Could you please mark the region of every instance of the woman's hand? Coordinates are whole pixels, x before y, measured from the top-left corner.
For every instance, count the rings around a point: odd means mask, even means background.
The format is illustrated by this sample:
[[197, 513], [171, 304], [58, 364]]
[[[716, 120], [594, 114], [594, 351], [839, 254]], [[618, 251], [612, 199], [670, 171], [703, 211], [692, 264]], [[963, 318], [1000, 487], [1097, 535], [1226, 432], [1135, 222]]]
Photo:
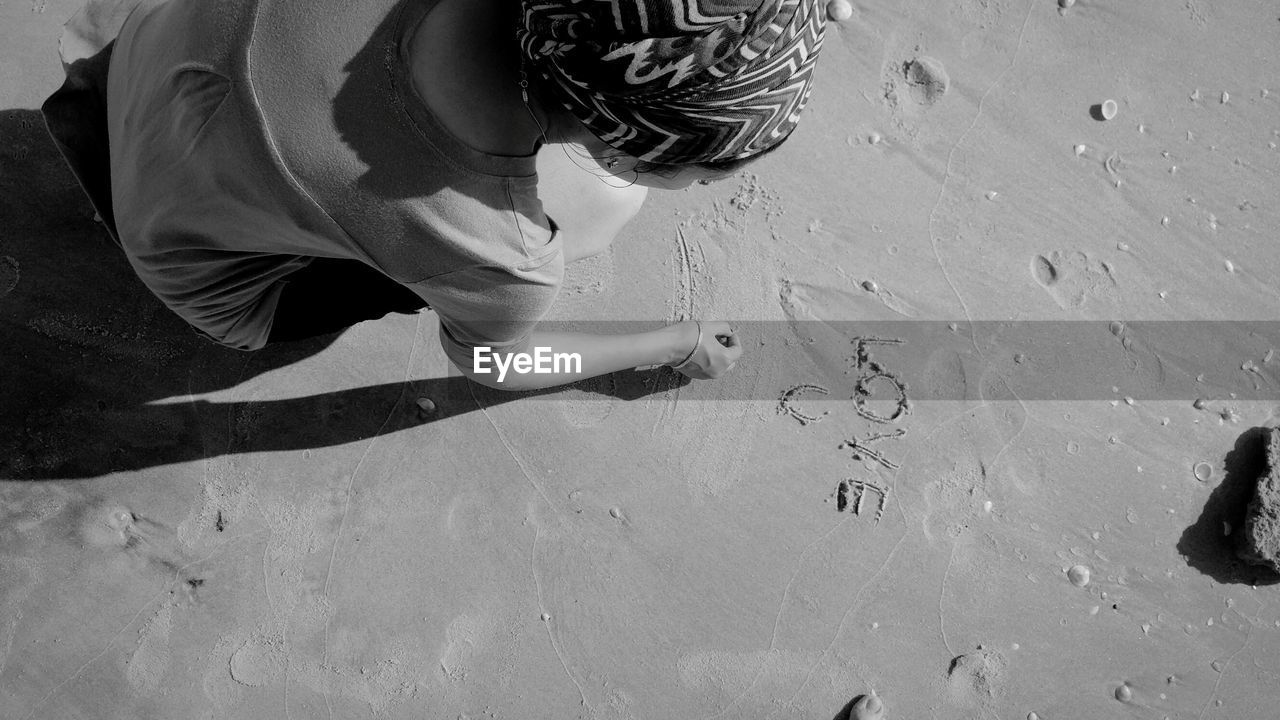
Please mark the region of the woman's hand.
[[672, 366], [679, 372], [693, 379], [718, 379], [731, 370], [742, 353], [742, 348], [737, 336], [728, 323], [723, 321], [686, 321], [677, 325], [683, 337], [689, 337], [686, 347], [692, 347], [692, 352], [682, 361]]

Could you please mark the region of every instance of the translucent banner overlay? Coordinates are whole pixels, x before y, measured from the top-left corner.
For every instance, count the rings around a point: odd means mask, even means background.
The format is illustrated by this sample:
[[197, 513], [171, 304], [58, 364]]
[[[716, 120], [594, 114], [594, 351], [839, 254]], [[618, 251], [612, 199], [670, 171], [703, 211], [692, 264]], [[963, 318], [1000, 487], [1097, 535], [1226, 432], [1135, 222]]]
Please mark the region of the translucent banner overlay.
[[[681, 399], [778, 400], [789, 391], [804, 394], [806, 404], [859, 399], [885, 416], [902, 397], [909, 402], [952, 401], [1169, 401], [1280, 400], [1280, 321], [806, 321], [730, 321], [745, 351], [734, 370], [719, 380], [684, 381], [667, 368], [616, 374], [611, 383], [641, 383], [654, 392], [682, 385]], [[539, 329], [607, 334], [640, 332], [661, 326], [657, 323], [595, 321], [541, 324]], [[579, 384], [582, 389], [612, 395], [600, 381]], [[590, 373], [590, 358], [584, 358], [584, 370]]]

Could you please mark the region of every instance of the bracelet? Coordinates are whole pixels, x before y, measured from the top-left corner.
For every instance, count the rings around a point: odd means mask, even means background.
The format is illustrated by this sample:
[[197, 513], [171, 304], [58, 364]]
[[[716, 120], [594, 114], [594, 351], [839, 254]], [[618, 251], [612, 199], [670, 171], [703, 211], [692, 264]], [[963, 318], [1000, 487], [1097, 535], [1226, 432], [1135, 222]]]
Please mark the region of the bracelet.
[[674, 370], [681, 370], [691, 362], [697, 350], [701, 345], [703, 334], [702, 326], [700, 321], [694, 321], [697, 323], [698, 333], [695, 344], [686, 358], [678, 364], [671, 366]]

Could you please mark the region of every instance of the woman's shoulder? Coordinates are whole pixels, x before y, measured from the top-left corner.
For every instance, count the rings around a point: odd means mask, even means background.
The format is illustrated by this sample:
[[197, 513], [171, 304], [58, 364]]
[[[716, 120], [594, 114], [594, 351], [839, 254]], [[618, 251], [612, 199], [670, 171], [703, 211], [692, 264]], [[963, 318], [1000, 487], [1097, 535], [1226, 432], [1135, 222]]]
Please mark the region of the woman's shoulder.
[[527, 156], [533, 153], [540, 137], [522, 97], [519, 81], [519, 55], [515, 40], [518, 7], [506, 0], [439, 0], [413, 32], [409, 47], [409, 68], [414, 88], [424, 103], [445, 129], [466, 145], [480, 152], [500, 156]]

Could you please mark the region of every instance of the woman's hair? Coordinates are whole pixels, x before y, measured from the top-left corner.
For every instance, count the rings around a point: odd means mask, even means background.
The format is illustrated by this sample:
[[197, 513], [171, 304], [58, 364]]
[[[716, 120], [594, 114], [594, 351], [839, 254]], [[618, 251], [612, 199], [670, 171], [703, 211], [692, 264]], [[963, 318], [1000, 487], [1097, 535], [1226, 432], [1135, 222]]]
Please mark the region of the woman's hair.
[[651, 173], [666, 176], [671, 176], [686, 168], [697, 168], [719, 176], [726, 176], [734, 174], [751, 163], [772, 153], [785, 141], [785, 139], [756, 154], [743, 158], [736, 158], [680, 164], [665, 164], [640, 161], [635, 168], [640, 174]]
[[580, 122], [621, 152], [650, 160], [649, 166], [698, 166], [717, 172], [732, 172], [743, 165], [742, 156], [758, 157], [786, 137], [794, 128], [807, 101], [826, 23], [825, 0], [613, 0], [609, 2], [584, 2], [580, 0], [522, 0], [523, 20], [518, 36], [522, 55], [531, 76], [540, 76], [554, 87], [561, 102]]

